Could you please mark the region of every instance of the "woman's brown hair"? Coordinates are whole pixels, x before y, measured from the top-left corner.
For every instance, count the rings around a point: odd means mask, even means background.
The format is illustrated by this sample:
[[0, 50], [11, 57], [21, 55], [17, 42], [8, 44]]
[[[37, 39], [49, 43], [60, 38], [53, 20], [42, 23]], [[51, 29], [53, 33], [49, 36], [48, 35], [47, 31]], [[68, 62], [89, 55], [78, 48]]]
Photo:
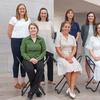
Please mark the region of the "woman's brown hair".
[[17, 6], [16, 11], [16, 17], [19, 21], [20, 19], [19, 8], [20, 6], [24, 6], [25, 8], [25, 13], [24, 18], [26, 22], [28, 20], [27, 11], [25, 4], [21, 3]]
[[60, 28], [60, 32], [62, 32], [62, 29], [66, 23], [70, 24], [69, 21], [64, 21], [63, 23], [62, 21]]
[[87, 14], [86, 21], [86, 25], [89, 25], [89, 22], [88, 18], [89, 14], [93, 14], [94, 16], [93, 26], [94, 25], [96, 24], [96, 17], [94, 12], [88, 12]]
[[46, 21], [50, 21], [49, 20], [48, 16], [49, 18], [48, 10], [46, 8], [41, 8], [38, 15], [38, 21], [42, 21], [41, 20], [40, 14], [42, 10], [46, 10], [47, 14], [47, 15]]
[[68, 17], [67, 14], [71, 11], [73, 14], [72, 22], [74, 22], [74, 11], [72, 9], [68, 9], [65, 14], [65, 21], [68, 21]]
[[100, 22], [96, 24], [95, 32], [95, 36], [98, 36], [99, 34], [97, 30], [99, 25], [100, 25]]
[[39, 30], [39, 29], [37, 25], [38, 24], [32, 23], [30, 23], [28, 27], [29, 31], [30, 29], [31, 24], [32, 25], [36, 27], [37, 29], [37, 34]]

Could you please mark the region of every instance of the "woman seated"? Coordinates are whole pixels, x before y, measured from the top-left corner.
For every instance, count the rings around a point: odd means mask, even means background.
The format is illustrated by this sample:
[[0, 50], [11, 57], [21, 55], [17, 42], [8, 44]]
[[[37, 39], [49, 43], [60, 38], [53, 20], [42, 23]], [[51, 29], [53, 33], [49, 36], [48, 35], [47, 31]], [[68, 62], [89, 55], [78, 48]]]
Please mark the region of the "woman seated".
[[90, 39], [90, 41], [88, 45], [87, 44], [87, 48], [88, 48], [94, 62], [96, 66], [94, 72], [94, 78], [96, 81], [100, 81], [100, 24], [99, 22], [96, 26], [96, 33], [94, 37], [93, 35]]
[[30, 37], [29, 35], [27, 38], [23, 39], [21, 46], [21, 54], [24, 59], [23, 64], [28, 76], [30, 83], [30, 90], [28, 94], [28, 98], [31, 100], [34, 94], [37, 93], [35, 94], [39, 97], [41, 96], [41, 92], [39, 90], [39, 85], [41, 84], [39, 84], [42, 78], [43, 72], [44, 72], [44, 68], [43, 59], [46, 53], [46, 48], [45, 44], [44, 39], [38, 36], [38, 31], [39, 31], [38, 27], [35, 23], [31, 23], [29, 26]]
[[65, 23], [64, 21], [61, 25], [60, 32], [62, 33], [59, 33], [58, 37], [57, 35], [56, 44], [56, 49], [58, 56], [57, 63], [58, 61], [58, 74], [61, 75], [65, 75], [65, 77], [67, 81], [69, 86], [66, 92], [71, 98], [75, 98], [76, 95], [75, 94], [74, 89], [76, 85], [76, 81], [79, 74], [82, 70], [80, 65], [78, 61], [76, 60], [74, 56], [76, 52], [76, 43], [75, 38], [71, 35], [69, 34], [71, 27], [70, 23], [67, 21]]

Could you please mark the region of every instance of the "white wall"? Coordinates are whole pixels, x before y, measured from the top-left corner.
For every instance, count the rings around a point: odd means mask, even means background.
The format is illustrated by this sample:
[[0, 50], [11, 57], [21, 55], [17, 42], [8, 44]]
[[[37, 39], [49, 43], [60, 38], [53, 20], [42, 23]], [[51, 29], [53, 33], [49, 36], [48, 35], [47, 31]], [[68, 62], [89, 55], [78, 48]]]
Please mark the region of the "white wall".
[[53, 19], [54, 7], [54, 3], [53, 1], [55, 0], [0, 0], [0, 73], [3, 72], [1, 73], [7, 72], [11, 72], [12, 70], [12, 63], [13, 61], [11, 52], [10, 41], [8, 38], [7, 33], [7, 26], [10, 18], [15, 15], [16, 7], [19, 3], [24, 3], [26, 5], [28, 12], [29, 17], [33, 19], [31, 20], [36, 19], [38, 13], [40, 8], [43, 7], [47, 8], [50, 16], [50, 19]]
[[31, 18], [36, 19], [38, 13], [40, 8], [42, 7], [46, 7], [48, 10], [50, 17], [50, 19], [53, 19], [54, 7], [54, 2], [53, 1], [55, 0], [0, 0], [0, 33], [6, 33], [6, 30], [5, 30], [7, 26], [8, 22], [10, 18], [10, 17], [15, 15], [16, 7], [19, 3], [24, 3], [26, 6], [28, 10], [28, 14]]

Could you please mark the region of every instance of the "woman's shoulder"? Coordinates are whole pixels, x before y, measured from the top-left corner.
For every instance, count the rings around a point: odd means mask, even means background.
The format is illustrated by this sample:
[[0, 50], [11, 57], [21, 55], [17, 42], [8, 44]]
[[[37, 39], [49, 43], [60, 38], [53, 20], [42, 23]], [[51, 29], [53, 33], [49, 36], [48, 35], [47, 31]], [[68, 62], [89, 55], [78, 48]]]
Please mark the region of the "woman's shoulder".
[[10, 20], [15, 21], [17, 21], [17, 18], [14, 16], [13, 15], [10, 19]]
[[97, 37], [95, 36], [91, 36], [90, 39], [90, 41], [93, 41], [97, 39]]
[[69, 34], [69, 38], [75, 39], [75, 37], [73, 35]]
[[39, 40], [44, 41], [44, 38], [38, 35], [37, 37]]

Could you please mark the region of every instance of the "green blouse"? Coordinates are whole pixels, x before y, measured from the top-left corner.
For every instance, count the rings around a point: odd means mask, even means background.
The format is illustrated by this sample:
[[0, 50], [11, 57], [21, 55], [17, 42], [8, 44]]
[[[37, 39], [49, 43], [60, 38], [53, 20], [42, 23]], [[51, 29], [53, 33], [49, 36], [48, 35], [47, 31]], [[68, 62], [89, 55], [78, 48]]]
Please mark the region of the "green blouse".
[[44, 55], [45, 57], [46, 52], [46, 48], [45, 44], [44, 39], [38, 36], [37, 37], [35, 42], [34, 43], [31, 37], [31, 36], [29, 36], [25, 38], [22, 40], [21, 48], [19, 49], [21, 49], [21, 53], [22, 57], [26, 60], [29, 60], [34, 57], [35, 58], [39, 61], [39, 60], [43, 59]]

